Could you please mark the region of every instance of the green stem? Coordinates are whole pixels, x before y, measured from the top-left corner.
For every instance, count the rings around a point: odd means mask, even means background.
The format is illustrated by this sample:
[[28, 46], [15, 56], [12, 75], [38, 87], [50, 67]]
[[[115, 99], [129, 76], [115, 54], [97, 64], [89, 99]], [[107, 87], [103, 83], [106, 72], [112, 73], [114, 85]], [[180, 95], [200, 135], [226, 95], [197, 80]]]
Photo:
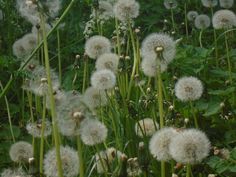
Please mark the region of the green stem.
[[186, 35], [188, 39], [188, 26], [187, 13], [187, 3], [185, 1], [185, 7], [184, 5], [185, 11], [185, 25]]
[[83, 76], [83, 80], [82, 93], [84, 93], [86, 88], [87, 73], [88, 69], [88, 59], [86, 58], [84, 58], [84, 67]]
[[[71, 0], [70, 4], [67, 7], [55, 25], [50, 31], [47, 35], [47, 38], [52, 35], [52, 34], [55, 30], [65, 17], [68, 13], [71, 8], [76, 1], [77, 0]], [[43, 45], [43, 41], [41, 41], [37, 47], [33, 50], [31, 54], [25, 61], [25, 63], [16, 71], [22, 71], [33, 57], [41, 47]], [[13, 73], [10, 77], [10, 78], [8, 82], [2, 91], [0, 95], [0, 99], [6, 94], [13, 82], [15, 78], [13, 78]]]
[[59, 77], [60, 85], [62, 82], [62, 73], [61, 58], [61, 52], [60, 37], [60, 32], [58, 28], [57, 31], [57, 45], [58, 59], [58, 65]]
[[164, 117], [163, 104], [163, 100], [162, 85], [162, 78], [161, 76], [160, 65], [158, 70], [157, 68], [157, 72], [158, 86], [158, 102], [159, 110], [160, 124], [160, 128], [163, 128], [164, 126]]
[[186, 177], [190, 177], [191, 175], [191, 165], [189, 164], [187, 164], [186, 169], [187, 167], [186, 173]]
[[165, 173], [166, 173], [165, 170], [165, 162], [163, 161], [161, 161], [161, 177], [165, 177], [166, 176]]
[[[7, 97], [5, 95], [4, 99], [5, 97], [5, 102], [7, 110], [8, 120], [10, 128], [10, 130], [12, 137], [13, 142], [15, 142], [14, 132], [13, 131], [11, 117], [9, 105]], [[0, 87], [2, 91], [3, 89], [3, 87], [1, 81], [0, 82]]]
[[233, 83], [232, 74], [232, 69], [229, 53], [229, 47], [228, 43], [227, 34], [225, 34], [225, 42], [226, 50], [227, 58], [228, 70], [229, 74], [229, 78], [231, 85]]
[[55, 100], [54, 101], [53, 91], [52, 82], [50, 74], [50, 70], [49, 55], [48, 50], [47, 37], [45, 27], [44, 17], [42, 17], [43, 41], [45, 62], [47, 77], [49, 93], [50, 102], [51, 112], [52, 121], [53, 129], [53, 134], [55, 143], [56, 155], [58, 175], [59, 177], [63, 177], [62, 164], [61, 158], [60, 155], [60, 148], [59, 135], [56, 118]]
[[201, 48], [203, 48], [202, 41], [202, 36], [203, 30], [201, 30], [199, 36], [199, 43]]
[[[214, 40], [215, 52], [216, 66], [218, 67], [219, 66], [218, 55], [218, 49], [217, 36], [216, 31], [217, 30], [213, 29], [214, 36]], [[211, 7], [211, 14], [212, 18], [213, 16], [214, 11], [213, 13], [213, 7]]]
[[40, 160], [39, 164], [40, 168], [40, 174], [43, 174], [43, 164], [44, 148], [44, 137], [45, 127], [46, 111], [46, 98], [44, 95], [43, 100], [43, 107], [42, 122], [41, 134], [40, 143]]
[[194, 119], [195, 128], [199, 128], [199, 127], [196, 114], [194, 109], [192, 101], [190, 101], [190, 105], [191, 109]]
[[118, 54], [119, 58], [121, 55], [121, 51], [120, 38], [118, 27], [118, 22], [117, 18], [115, 18], [116, 32], [116, 38], [117, 44]]
[[174, 17], [173, 8], [171, 8], [171, 18], [173, 31], [175, 32], [175, 24]]
[[79, 167], [80, 177], [84, 177], [84, 167], [83, 158], [82, 149], [82, 145], [81, 140], [79, 136], [77, 136], [77, 148], [79, 161], [80, 163], [79, 162]]

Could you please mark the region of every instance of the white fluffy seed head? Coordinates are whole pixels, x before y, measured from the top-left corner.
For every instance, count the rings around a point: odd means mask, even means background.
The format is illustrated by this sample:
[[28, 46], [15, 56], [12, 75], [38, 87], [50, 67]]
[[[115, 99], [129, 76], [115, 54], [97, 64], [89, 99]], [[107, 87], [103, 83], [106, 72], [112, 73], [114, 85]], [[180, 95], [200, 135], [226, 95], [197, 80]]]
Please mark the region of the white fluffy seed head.
[[[28, 123], [26, 126], [26, 128], [29, 134], [36, 138], [40, 138], [41, 136], [43, 125], [42, 120], [39, 120], [39, 121], [31, 123]], [[50, 135], [51, 135], [52, 130], [51, 127], [51, 122], [50, 122], [47, 120], [45, 120], [45, 123], [44, 132], [43, 136], [46, 137]]]
[[213, 22], [213, 27], [216, 29], [228, 29], [233, 27], [236, 26], [236, 17], [235, 13], [229, 10], [220, 10], [214, 13], [216, 14], [213, 15], [212, 24]]
[[33, 50], [37, 45], [37, 37], [36, 35], [32, 33], [29, 33], [25, 35], [20, 39], [18, 40], [13, 44], [13, 54], [18, 58], [19, 58], [23, 59], [29, 55], [30, 55]]
[[98, 58], [96, 61], [96, 66], [95, 66], [97, 70], [109, 69], [110, 70], [114, 72], [116, 72], [118, 68], [119, 62], [119, 56], [115, 54], [110, 53], [106, 53], [104, 54], [103, 54], [99, 57]]
[[[64, 146], [60, 146], [60, 153], [62, 165], [63, 176], [68, 177], [73, 177], [78, 175], [79, 171], [79, 161], [77, 152], [73, 149], [68, 146], [62, 147]], [[56, 150], [55, 148], [47, 152], [47, 154], [45, 154], [44, 163], [44, 172], [47, 177], [58, 177], [58, 171], [56, 155]]]
[[159, 127], [159, 124], [157, 122], [150, 118], [146, 118], [144, 119], [143, 119], [139, 121], [135, 124], [135, 129], [136, 135], [138, 135], [140, 137], [148, 136], [152, 136], [156, 131]]
[[116, 78], [115, 74], [111, 71], [106, 69], [102, 70], [96, 71], [92, 74], [91, 79], [91, 85], [95, 88], [96, 88], [100, 90], [110, 89], [114, 87], [116, 83]]
[[203, 6], [210, 8], [213, 7], [217, 6], [218, 2], [217, 0], [201, 0]]
[[88, 87], [83, 95], [83, 100], [86, 105], [92, 110], [96, 108], [101, 106], [105, 106], [107, 103], [107, 99], [105, 91], [101, 90], [99, 90], [93, 87], [89, 87], [89, 89]]
[[96, 15], [99, 19], [100, 20], [108, 20], [112, 17], [114, 16], [113, 9], [113, 7], [111, 3], [107, 1], [101, 0], [103, 1], [99, 1], [99, 5], [98, 8], [93, 10], [92, 15], [92, 16], [96, 17]]
[[135, 18], [138, 17], [139, 13], [139, 9], [140, 7], [139, 3], [134, 0], [119, 0], [115, 3], [114, 8], [114, 14], [116, 18], [123, 22], [126, 22]]
[[166, 9], [173, 9], [177, 7], [177, 1], [175, 0], [164, 0], [164, 5]]
[[227, 8], [225, 9], [231, 8], [234, 4], [234, 0], [219, 0], [220, 6], [223, 8]]
[[27, 142], [23, 141], [21, 141], [14, 143], [11, 147], [9, 153], [11, 160], [15, 162], [22, 163], [27, 163], [29, 159], [33, 157], [33, 149], [32, 145]]
[[194, 77], [190, 76], [191, 77], [183, 77], [178, 80], [175, 86], [175, 93], [176, 97], [182, 101], [193, 101], [199, 99], [202, 95], [203, 91], [203, 87], [202, 82], [198, 79]]
[[[46, 69], [42, 66], [37, 66], [30, 74], [29, 82], [28, 83], [28, 87], [24, 87], [24, 89], [31, 91], [35, 94], [39, 96], [43, 96], [47, 94], [48, 94], [48, 89], [49, 89], [48, 85]], [[55, 71], [51, 69], [50, 72], [51, 79], [52, 83], [53, 90], [55, 91], [59, 89], [60, 85], [59, 79], [57, 73], [53, 72]]]
[[21, 167], [20, 168], [14, 169], [9, 169], [11, 168], [7, 169], [4, 169], [0, 175], [2, 177], [31, 177], [31, 175], [27, 175]]
[[96, 59], [101, 55], [105, 53], [110, 53], [111, 49], [111, 44], [110, 42], [106, 37], [97, 35], [95, 36], [93, 36], [86, 41], [85, 46], [85, 52], [90, 58], [95, 59]]
[[[176, 52], [176, 44], [172, 37], [168, 36], [170, 35], [159, 33], [152, 33], [146, 37], [142, 43], [141, 52], [143, 58], [152, 58], [160, 60], [160, 61], [165, 63], [168, 64], [174, 59]], [[157, 49], [162, 49], [162, 51], [157, 52]]]
[[211, 21], [209, 17], [207, 15], [203, 14], [202, 14], [200, 15], [199, 15], [195, 18], [194, 23], [196, 28], [202, 30], [206, 29], [207, 28], [211, 25]]
[[108, 131], [105, 125], [101, 122], [95, 119], [93, 119], [87, 118], [89, 119], [84, 119], [81, 123], [80, 130], [79, 130], [81, 137], [81, 141], [82, 139], [83, 143], [89, 146], [91, 146], [104, 142], [106, 140]]
[[167, 161], [171, 159], [171, 156], [169, 150], [169, 145], [171, 141], [171, 139], [175, 137], [178, 133], [176, 129], [169, 127], [168, 128], [164, 128], [156, 132], [152, 137], [149, 143], [149, 148], [150, 152], [153, 156], [155, 158], [160, 161]]
[[[66, 97], [65, 91], [61, 90], [55, 90], [53, 94], [55, 103], [55, 106], [58, 107], [62, 104], [63, 100], [65, 100], [65, 95]], [[47, 94], [46, 95], [46, 107], [47, 109], [51, 109], [50, 101], [50, 97], [49, 93]]]
[[87, 107], [83, 102], [83, 100], [82, 96], [73, 92], [67, 92], [66, 91], [65, 96], [60, 105], [60, 106], [57, 107], [57, 114], [58, 126], [60, 131], [62, 135], [67, 136], [75, 136], [79, 135], [79, 131], [80, 123], [86, 118], [91, 116], [91, 114]]
[[161, 72], [163, 72], [167, 70], [167, 64], [164, 62], [156, 59], [152, 57], [148, 58], [147, 56], [145, 59], [144, 57], [141, 63], [141, 67], [144, 74], [149, 77], [155, 77], [157, 76], [157, 72], [159, 69], [160, 67]]
[[115, 159], [119, 160], [122, 154], [121, 152], [117, 150], [113, 147], [109, 148], [104, 151], [100, 151], [100, 152], [95, 154], [95, 160], [96, 160], [95, 162], [97, 171], [99, 174], [103, 174], [103, 173], [108, 171], [108, 166], [110, 166]]
[[198, 12], [196, 11], [190, 11], [187, 13], [187, 17], [189, 21], [194, 21], [197, 16], [198, 16]]
[[208, 156], [210, 148], [210, 143], [206, 135], [202, 131], [195, 129], [189, 129], [180, 133], [174, 138], [171, 140], [170, 147], [170, 153], [174, 160], [181, 163], [188, 164], [193, 164], [200, 163], [204, 158]]

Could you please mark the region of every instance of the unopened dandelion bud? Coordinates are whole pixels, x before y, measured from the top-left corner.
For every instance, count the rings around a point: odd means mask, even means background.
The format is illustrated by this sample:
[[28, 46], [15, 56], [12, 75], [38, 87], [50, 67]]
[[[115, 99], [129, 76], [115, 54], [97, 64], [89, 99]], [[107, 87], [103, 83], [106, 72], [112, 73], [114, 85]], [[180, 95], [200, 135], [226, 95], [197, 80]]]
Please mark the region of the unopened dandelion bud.
[[169, 108], [170, 111], [174, 110], [174, 106], [172, 105], [170, 105]]
[[150, 93], [151, 92], [151, 88], [149, 86], [147, 89], [147, 93]]
[[223, 102], [222, 103], [221, 101], [220, 106], [222, 109], [225, 105], [225, 103]]
[[216, 175], [214, 174], [208, 174], [208, 177], [216, 177]]
[[75, 57], [76, 59], [80, 59], [80, 55], [78, 53]]
[[184, 121], [187, 125], [189, 123], [189, 119], [187, 118], [185, 118]]

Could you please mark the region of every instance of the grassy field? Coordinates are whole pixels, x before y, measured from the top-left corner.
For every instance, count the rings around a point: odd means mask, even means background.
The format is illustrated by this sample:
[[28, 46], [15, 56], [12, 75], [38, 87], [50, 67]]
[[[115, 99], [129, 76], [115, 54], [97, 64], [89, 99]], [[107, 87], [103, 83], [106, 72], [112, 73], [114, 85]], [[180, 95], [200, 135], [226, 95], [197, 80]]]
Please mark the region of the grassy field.
[[57, 177], [176, 177], [236, 177], [236, 32], [236, 6], [232, 0], [187, 0], [180, 1], [170, 0], [50, 0], [0, 0], [0, 173], [2, 177], [27, 177], [34, 176]]

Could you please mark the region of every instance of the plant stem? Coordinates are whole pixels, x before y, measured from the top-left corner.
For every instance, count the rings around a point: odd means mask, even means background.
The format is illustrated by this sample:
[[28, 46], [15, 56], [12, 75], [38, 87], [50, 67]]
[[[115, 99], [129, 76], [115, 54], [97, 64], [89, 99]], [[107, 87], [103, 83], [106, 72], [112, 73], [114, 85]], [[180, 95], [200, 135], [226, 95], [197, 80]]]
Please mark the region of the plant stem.
[[119, 58], [121, 55], [121, 51], [120, 38], [118, 27], [118, 22], [117, 18], [115, 18], [116, 32], [116, 38], [118, 53]]
[[173, 8], [171, 8], [171, 18], [173, 31], [175, 32], [175, 24], [174, 17]]
[[56, 113], [55, 106], [55, 102], [53, 94], [52, 79], [51, 81], [50, 70], [49, 55], [48, 50], [47, 37], [45, 27], [44, 17], [42, 16], [43, 41], [45, 62], [47, 77], [49, 94], [51, 111], [52, 123], [54, 140], [55, 142], [56, 155], [57, 165], [58, 175], [59, 177], [63, 177], [62, 164], [61, 158], [60, 155], [60, 148], [59, 135], [56, 118], [57, 118]]
[[232, 76], [232, 69], [229, 53], [229, 47], [228, 43], [227, 34], [225, 34], [225, 44], [226, 48], [227, 62], [228, 66], [229, 78], [231, 85], [233, 83]]
[[185, 13], [185, 25], [186, 35], [188, 39], [188, 26], [187, 13], [187, 4], [185, 1], [185, 7], [184, 5]]
[[83, 158], [82, 149], [82, 145], [81, 141], [80, 136], [77, 136], [77, 144], [78, 156], [79, 160], [80, 164], [79, 162], [79, 167], [80, 177], [84, 177], [84, 169]]
[[162, 78], [161, 76], [160, 65], [158, 70], [157, 68], [157, 72], [158, 86], [158, 102], [159, 110], [160, 124], [160, 128], [163, 128], [164, 126], [164, 117], [163, 104], [163, 100], [162, 85]]
[[39, 163], [40, 169], [40, 174], [43, 174], [43, 164], [44, 148], [44, 136], [45, 126], [46, 110], [46, 98], [44, 95], [43, 100], [43, 107], [42, 122], [41, 134], [40, 143], [40, 159]]
[[165, 177], [165, 162], [163, 161], [161, 161], [161, 177]]
[[190, 101], [190, 105], [191, 109], [194, 119], [195, 128], [199, 128], [199, 127], [196, 115], [193, 105], [192, 101]]
[[199, 43], [201, 48], [203, 48], [202, 41], [202, 36], [203, 30], [201, 30], [199, 36]]
[[61, 48], [60, 41], [60, 32], [58, 28], [57, 30], [57, 45], [58, 59], [58, 64], [59, 78], [60, 85], [62, 82], [62, 73], [61, 58], [61, 51], [60, 46]]
[[[218, 68], [219, 64], [218, 61], [219, 63], [218, 58], [218, 49], [217, 38], [216, 31], [217, 30], [213, 29], [214, 37], [214, 39], [215, 53], [216, 65]], [[213, 13], [213, 7], [211, 7], [211, 14], [212, 18], [213, 16], [214, 11]]]
[[186, 177], [190, 177], [191, 173], [191, 165], [189, 164], [187, 164], [186, 169], [187, 167], [186, 173]]

